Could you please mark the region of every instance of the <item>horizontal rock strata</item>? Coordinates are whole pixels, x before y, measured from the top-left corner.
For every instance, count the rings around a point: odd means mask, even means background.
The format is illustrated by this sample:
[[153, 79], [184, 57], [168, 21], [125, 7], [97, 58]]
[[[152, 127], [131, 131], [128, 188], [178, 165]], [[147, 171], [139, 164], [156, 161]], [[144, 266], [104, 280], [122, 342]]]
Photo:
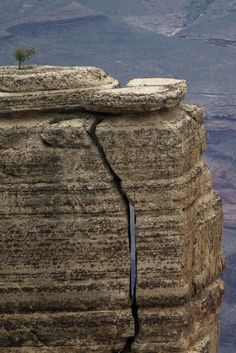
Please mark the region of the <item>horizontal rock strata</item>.
[[[12, 315], [3, 314], [1, 321], [0, 347], [15, 346], [62, 345], [80, 347], [98, 345], [106, 345], [110, 351], [113, 346], [123, 347], [127, 338], [134, 332], [129, 300], [129, 263], [128, 222], [126, 208], [87, 131], [95, 119], [85, 118], [80, 114], [76, 120], [59, 124], [50, 125], [48, 120], [37, 124], [37, 118], [34, 124], [27, 128], [27, 122], [18, 125], [13, 123], [0, 129], [1, 139], [7, 143], [0, 148], [1, 199], [0, 216], [1, 241], [0, 254], [0, 311]], [[12, 312], [23, 312], [16, 315]]]
[[200, 342], [204, 342], [206, 352], [217, 352], [217, 348], [218, 342], [217, 338], [219, 327], [218, 323], [219, 311], [223, 287], [221, 281], [216, 281], [202, 292], [200, 296], [195, 297], [185, 305], [168, 307], [167, 306], [143, 307], [139, 308], [139, 315], [141, 319], [141, 330], [139, 336], [134, 344], [133, 349], [134, 352], [155, 352], [159, 351], [165, 353], [174, 351], [181, 352], [192, 352], [195, 348], [198, 353], [204, 352], [204, 350], [197, 350], [196, 346], [200, 345]]
[[[202, 158], [206, 143], [206, 135], [203, 125], [203, 112], [198, 106], [179, 105], [186, 92], [186, 81], [171, 79], [134, 79], [121, 89], [118, 82], [98, 68], [70, 68], [38, 67], [21, 71], [7, 67], [0, 69], [0, 230], [0, 353], [114, 353], [131, 351], [135, 353], [216, 353], [218, 344], [219, 314], [223, 285], [218, 278], [224, 267], [224, 259], [221, 251], [222, 225], [221, 199], [212, 189], [210, 173]], [[130, 259], [135, 263], [134, 255], [129, 249], [133, 242], [130, 238], [129, 204], [134, 206], [136, 222], [137, 276], [135, 289], [131, 289], [130, 270]]]
[[132, 334], [133, 332], [130, 322], [130, 318], [129, 314], [122, 310], [114, 311], [96, 311], [67, 313], [63, 312], [57, 313], [35, 313], [2, 315], [0, 321], [2, 326], [0, 340], [1, 347], [16, 346], [33, 347], [47, 346], [49, 345], [54, 347], [63, 346], [67, 349], [74, 346], [90, 349], [90, 346], [99, 346], [105, 345], [104, 338], [104, 332], [106, 332], [106, 345], [111, 352], [111, 347], [116, 347], [116, 349], [122, 349], [121, 338], [124, 332]]
[[49, 67], [37, 68], [25, 70], [17, 71], [7, 67], [0, 69], [0, 111], [7, 113], [11, 112], [40, 110], [38, 111], [61, 109], [65, 110], [72, 109], [79, 109], [107, 113], [154, 111], [164, 108], [169, 108], [174, 106], [180, 102], [186, 93], [187, 86], [185, 81], [177, 80], [172, 79], [170, 84], [169, 80], [157, 83], [151, 80], [144, 84], [147, 80], [140, 80], [136, 83], [132, 84], [132, 80], [125, 88], [118, 88], [119, 82], [109, 76], [101, 69], [93, 68], [73, 68], [71, 69], [61, 68], [57, 70]]
[[27, 67], [20, 70], [9, 67], [4, 67], [0, 68], [0, 92], [8, 92], [12, 93], [23, 92], [31, 92], [60, 90], [67, 89], [78, 89], [82, 88], [103, 87], [109, 86], [111, 88], [118, 86], [119, 82], [106, 74], [102, 69], [91, 67], [68, 67], [34, 66], [27, 69]]
[[[98, 138], [113, 169], [122, 181], [122, 189], [136, 209], [137, 278], [136, 297], [138, 308], [141, 331], [134, 345], [134, 352], [168, 352], [176, 350], [180, 352], [204, 351], [200, 342], [205, 342], [205, 352], [217, 352], [219, 307], [223, 288], [216, 280], [224, 267], [224, 258], [221, 251], [222, 227], [222, 207], [220, 198], [212, 191], [210, 173], [202, 159], [202, 155], [206, 144], [205, 131], [203, 127], [203, 112], [196, 106], [182, 105], [167, 111], [159, 111], [151, 114], [125, 115], [105, 119], [98, 125], [97, 132]], [[199, 325], [197, 316], [193, 317], [192, 303], [199, 303], [197, 298], [202, 295], [203, 301], [210, 304], [205, 310], [205, 321]], [[167, 327], [159, 315], [160, 311], [167, 312], [181, 306], [187, 311], [191, 325], [181, 317], [175, 315], [172, 322], [171, 315], [166, 314]], [[207, 299], [209, 295], [214, 299], [212, 303]], [[196, 329], [193, 335], [193, 321]]]

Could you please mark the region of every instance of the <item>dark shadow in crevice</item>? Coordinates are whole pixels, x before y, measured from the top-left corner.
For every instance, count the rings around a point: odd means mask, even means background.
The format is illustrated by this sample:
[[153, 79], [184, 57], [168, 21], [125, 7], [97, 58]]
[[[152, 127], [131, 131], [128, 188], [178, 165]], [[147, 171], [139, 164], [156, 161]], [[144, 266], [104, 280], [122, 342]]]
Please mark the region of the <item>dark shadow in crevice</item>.
[[139, 334], [140, 329], [140, 325], [138, 313], [138, 308], [136, 300], [137, 278], [137, 261], [136, 238], [135, 230], [136, 220], [136, 213], [134, 207], [125, 193], [122, 188], [122, 183], [120, 177], [117, 175], [107, 159], [105, 152], [96, 134], [96, 130], [98, 125], [103, 119], [99, 119], [94, 122], [89, 130], [87, 130], [90, 137], [94, 144], [97, 148], [102, 161], [105, 167], [109, 172], [113, 179], [114, 184], [118, 192], [122, 198], [126, 206], [128, 221], [129, 253], [130, 251], [130, 288], [129, 293], [131, 304], [131, 308], [132, 314], [134, 321], [134, 335], [127, 338], [124, 348], [120, 352], [114, 351], [111, 353], [127, 353], [132, 351], [132, 346], [134, 342]]

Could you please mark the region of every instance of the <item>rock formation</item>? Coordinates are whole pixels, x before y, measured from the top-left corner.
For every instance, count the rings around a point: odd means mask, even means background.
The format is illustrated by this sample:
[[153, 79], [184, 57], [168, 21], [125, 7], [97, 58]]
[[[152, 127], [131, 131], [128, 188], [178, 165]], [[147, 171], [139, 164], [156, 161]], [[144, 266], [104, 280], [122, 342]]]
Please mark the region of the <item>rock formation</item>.
[[0, 262], [0, 353], [110, 353], [115, 352], [154, 353], [217, 353], [220, 304], [224, 286], [218, 278], [224, 265], [220, 244], [222, 235], [222, 214], [220, 197], [212, 191], [210, 174], [202, 158], [206, 142], [202, 110], [198, 107], [180, 103], [187, 90], [186, 81], [171, 79], [134, 79], [121, 89], [119, 82], [97, 68], [79, 68], [36, 67], [19, 71], [9, 67], [0, 69], [0, 229], [1, 233]]

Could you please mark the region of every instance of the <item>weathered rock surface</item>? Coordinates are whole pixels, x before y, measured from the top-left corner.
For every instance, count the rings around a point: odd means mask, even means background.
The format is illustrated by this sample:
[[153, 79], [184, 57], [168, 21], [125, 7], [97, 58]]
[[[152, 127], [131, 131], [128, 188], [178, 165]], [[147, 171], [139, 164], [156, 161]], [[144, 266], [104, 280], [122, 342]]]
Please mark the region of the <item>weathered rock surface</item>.
[[93, 118], [83, 118], [80, 113], [77, 120], [49, 126], [48, 120], [38, 121], [36, 116], [33, 121], [25, 119], [18, 124], [14, 120], [0, 129], [1, 139], [0, 159], [1, 187], [0, 227], [1, 231], [0, 268], [0, 309], [2, 313], [21, 312], [22, 314], [2, 316], [1, 322], [0, 347], [10, 346], [68, 345], [81, 347], [104, 344], [110, 347], [117, 344], [120, 349], [124, 346], [126, 338], [134, 333], [129, 300], [129, 264], [128, 223], [125, 206], [111, 179], [87, 131], [93, 122]]
[[28, 68], [19, 69], [12, 67], [0, 67], [0, 92], [27, 92], [70, 89], [86, 88], [99, 87], [108, 87], [112, 88], [118, 86], [119, 82], [115, 79], [109, 76], [101, 69], [94, 67], [64, 67], [42, 66], [35, 66]]
[[92, 111], [117, 113], [136, 112], [151, 112], [166, 108], [171, 108], [177, 105], [183, 98], [187, 90], [186, 82], [182, 80], [166, 79], [159, 80], [155, 79], [138, 79], [129, 82], [127, 87], [109, 90], [103, 90], [96, 93], [91, 101], [86, 104], [86, 109]]
[[[139, 310], [139, 314], [141, 322], [141, 328], [139, 336], [133, 346], [135, 352], [176, 352], [190, 352], [195, 351], [200, 353], [205, 352], [217, 352], [218, 340], [218, 324], [219, 310], [222, 294], [222, 282], [216, 281], [202, 292], [200, 296], [193, 297], [191, 301], [184, 305], [178, 306], [160, 306], [156, 305], [152, 307], [141, 306]], [[203, 342], [205, 348], [202, 347]], [[198, 345], [201, 349], [197, 349]]]
[[138, 80], [131, 81], [127, 87], [121, 88], [116, 88], [119, 84], [118, 80], [113, 79], [100, 69], [94, 68], [74, 68], [70, 69], [62, 68], [61, 69], [44, 67], [31, 70], [18, 70], [7, 67], [0, 70], [0, 112], [8, 112], [61, 109], [79, 109], [98, 112], [110, 113], [133, 112], [147, 112], [176, 106], [182, 99], [186, 93], [187, 87], [185, 81], [171, 79], [153, 80]]
[[[219, 198], [212, 192], [210, 175], [201, 158], [202, 152], [205, 147], [205, 132], [201, 124], [185, 112], [186, 108], [179, 107], [167, 112], [159, 112], [145, 116], [123, 116], [118, 119], [112, 118], [106, 119], [98, 125], [97, 134], [112, 167], [122, 181], [122, 188], [135, 207], [137, 218], [137, 250], [139, 255], [138, 266], [138, 282], [137, 297], [141, 305], [153, 305], [158, 302], [162, 304], [176, 302], [181, 303], [208, 283], [217, 278], [223, 267], [223, 262], [220, 247], [222, 232], [222, 225], [221, 204]], [[149, 286], [151, 279], [156, 277], [156, 281], [152, 283], [151, 290]]]
[[[138, 257], [137, 262], [137, 301], [141, 331], [134, 345], [136, 352], [169, 352], [177, 349], [181, 352], [217, 352], [217, 344], [219, 307], [222, 294], [222, 286], [216, 281], [224, 266], [224, 259], [221, 251], [222, 225], [222, 217], [221, 202], [218, 196], [212, 191], [210, 174], [201, 157], [206, 144], [205, 131], [202, 126], [203, 112], [197, 107], [185, 105], [174, 108], [170, 111], [161, 111], [146, 115], [135, 116], [131, 115], [119, 116], [119, 118], [107, 118], [98, 125], [97, 132], [98, 138], [113, 169], [122, 181], [122, 189], [136, 209], [136, 240]], [[202, 301], [206, 303], [204, 318], [198, 319], [199, 313], [194, 314], [193, 305], [199, 309], [201, 304], [191, 304], [196, 302], [201, 294]], [[185, 317], [176, 313], [176, 306], [185, 312]], [[199, 343], [204, 336], [206, 345]], [[160, 316], [162, 312], [167, 322]], [[209, 295], [214, 301], [210, 304]]]
[[[222, 213], [220, 198], [212, 191], [210, 174], [201, 157], [206, 144], [202, 110], [198, 107], [178, 104], [187, 90], [185, 81], [170, 79], [137, 79], [130, 81], [125, 88], [106, 88], [93, 85], [95, 70], [74, 68], [74, 72], [83, 72], [82, 78], [64, 70], [50, 69], [48, 77], [46, 68], [42, 68], [42, 82], [37, 86], [37, 74], [30, 87], [47, 87], [48, 92], [0, 93], [0, 233], [0, 353], [104, 353], [132, 351], [138, 353], [217, 353], [219, 311], [224, 286], [218, 278], [224, 266], [220, 243], [222, 236]], [[128, 209], [130, 203], [134, 206], [136, 215], [137, 279], [134, 298], [130, 298], [130, 249]], [[51, 92], [50, 83], [54, 73], [62, 78], [59, 89]], [[115, 81], [104, 74], [101, 80], [115, 86]], [[13, 82], [11, 87], [20, 91], [24, 89]], [[83, 88], [75, 88], [83, 83]], [[3, 113], [12, 110], [12, 114]]]

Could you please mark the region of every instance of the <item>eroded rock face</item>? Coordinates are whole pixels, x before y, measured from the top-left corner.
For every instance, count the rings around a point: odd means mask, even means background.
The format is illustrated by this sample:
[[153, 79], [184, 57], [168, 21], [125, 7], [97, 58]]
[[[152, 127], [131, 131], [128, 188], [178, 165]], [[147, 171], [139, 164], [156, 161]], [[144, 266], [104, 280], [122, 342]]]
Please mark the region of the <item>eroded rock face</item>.
[[[206, 143], [204, 130], [202, 126], [202, 111], [197, 107], [179, 106], [169, 111], [161, 111], [146, 115], [112, 117], [104, 120], [98, 125], [97, 132], [98, 138], [112, 167], [122, 181], [122, 188], [136, 209], [137, 280], [136, 299], [141, 330], [133, 346], [135, 352], [169, 352], [177, 350], [181, 352], [199, 352], [192, 346], [202, 347], [202, 339], [206, 344], [200, 352], [217, 352], [217, 347], [219, 307], [222, 294], [222, 282], [216, 281], [224, 266], [224, 259], [221, 251], [222, 225], [222, 213], [220, 197], [212, 191], [210, 174], [201, 157]], [[206, 304], [202, 312], [201, 302]]]
[[111, 88], [119, 86], [119, 82], [115, 79], [111, 77], [101, 69], [94, 67], [64, 67], [42, 66], [35, 66], [28, 68], [24, 68], [20, 70], [13, 67], [0, 67], [0, 92], [8, 92], [10, 93], [46, 91], [87, 88], [98, 87], [109, 87]]
[[18, 70], [5, 67], [0, 70], [0, 111], [4, 112], [31, 111], [39, 110], [40, 111], [55, 109], [80, 109], [90, 111], [108, 113], [135, 112], [156, 111], [163, 108], [169, 108], [174, 106], [180, 102], [186, 93], [187, 87], [185, 81], [169, 79], [156, 82], [156, 80], [137, 80], [131, 81], [125, 88], [118, 88], [119, 82], [109, 76], [101, 69], [89, 67], [87, 68], [56, 68], [44, 67], [25, 70]]
[[[1, 236], [0, 259], [0, 353], [108, 353], [132, 351], [138, 353], [174, 352], [185, 353], [216, 353], [218, 342], [218, 324], [223, 285], [218, 278], [225, 264], [220, 245], [222, 234], [222, 215], [220, 198], [212, 191], [210, 174], [201, 157], [206, 143], [202, 111], [199, 107], [179, 104], [187, 90], [185, 81], [170, 79], [134, 79], [124, 88], [117, 88], [117, 81], [96, 68], [37, 68], [38, 73], [19, 73], [9, 68], [1, 68], [9, 78], [22, 75], [23, 79], [10, 82], [5, 77], [0, 84], [12, 93], [0, 92], [0, 226]], [[136, 258], [130, 231], [129, 204], [134, 206], [136, 217]], [[130, 257], [132, 266], [137, 262], [137, 276], [134, 291], [130, 286]], [[25, 89], [30, 78], [33, 91], [29, 92]], [[39, 93], [39, 88], [48, 90]], [[55, 90], [57, 79], [60, 84]]]
[[186, 82], [182, 80], [168, 79], [159, 80], [155, 79], [139, 79], [130, 81], [125, 88], [121, 88], [109, 90], [102, 90], [96, 93], [91, 100], [91, 102], [86, 102], [85, 109], [92, 111], [116, 113], [124, 113], [131, 112], [135, 113], [142, 112], [148, 112], [157, 111], [164, 108], [171, 108], [177, 105], [183, 98], [187, 90]]

